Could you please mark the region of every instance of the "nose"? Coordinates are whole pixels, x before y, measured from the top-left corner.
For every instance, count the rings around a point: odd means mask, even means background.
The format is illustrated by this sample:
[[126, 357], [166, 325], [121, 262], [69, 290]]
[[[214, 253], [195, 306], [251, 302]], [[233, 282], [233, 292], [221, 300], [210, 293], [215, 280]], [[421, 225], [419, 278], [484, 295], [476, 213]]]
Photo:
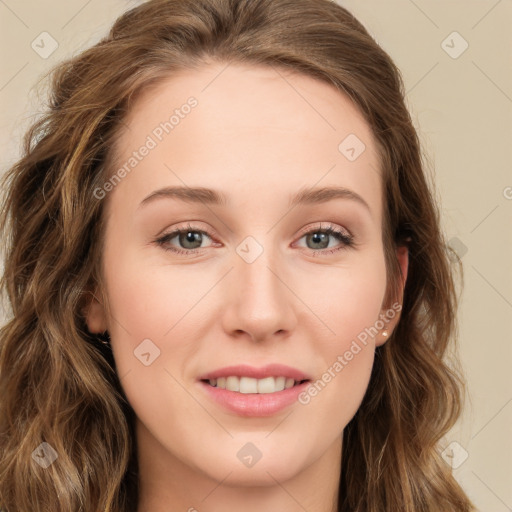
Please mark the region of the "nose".
[[290, 274], [286, 270], [285, 262], [281, 259], [272, 250], [264, 250], [254, 261], [248, 262], [238, 255], [234, 254], [234, 268], [229, 274], [230, 278], [226, 281], [226, 301], [224, 305], [222, 323], [226, 333], [239, 339], [246, 338], [254, 341], [261, 342], [279, 337], [281, 340], [287, 337], [294, 331], [297, 321], [297, 302], [288, 282]]

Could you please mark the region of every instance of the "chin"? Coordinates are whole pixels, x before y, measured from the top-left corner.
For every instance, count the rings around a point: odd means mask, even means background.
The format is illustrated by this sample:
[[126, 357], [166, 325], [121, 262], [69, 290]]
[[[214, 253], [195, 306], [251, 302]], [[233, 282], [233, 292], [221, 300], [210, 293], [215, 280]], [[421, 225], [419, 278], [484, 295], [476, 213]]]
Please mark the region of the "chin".
[[218, 453], [211, 451], [206, 461], [203, 456], [198, 462], [197, 467], [213, 479], [220, 481], [226, 479], [223, 485], [230, 486], [240, 486], [255, 487], [271, 485], [275, 485], [276, 481], [283, 482], [292, 478], [309, 466], [313, 460], [308, 461], [306, 450], [298, 454], [297, 445], [289, 447], [269, 442], [263, 438], [260, 442], [242, 441], [238, 440], [229, 447], [223, 448], [217, 445]]

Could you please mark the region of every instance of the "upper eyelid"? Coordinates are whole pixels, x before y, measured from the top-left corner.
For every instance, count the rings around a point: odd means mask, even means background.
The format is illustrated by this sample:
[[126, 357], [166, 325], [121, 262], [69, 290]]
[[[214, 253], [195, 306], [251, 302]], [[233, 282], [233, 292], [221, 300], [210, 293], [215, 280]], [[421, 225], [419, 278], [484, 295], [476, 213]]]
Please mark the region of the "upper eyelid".
[[346, 228], [342, 226], [335, 225], [334, 223], [326, 222], [322, 222], [317, 226], [310, 226], [305, 228], [299, 232], [299, 236], [301, 237], [311, 232], [318, 231], [322, 231], [331, 229], [335, 231], [340, 231], [346, 234], [351, 237], [353, 236], [352, 232]]
[[[173, 238], [183, 232], [189, 231], [198, 232], [207, 235], [214, 243], [216, 240], [216, 235], [205, 229], [203, 229], [198, 226], [191, 226], [192, 221], [189, 221], [186, 226], [180, 226], [162, 234], [156, 238], [159, 240], [170, 237]], [[344, 227], [335, 225], [334, 223], [326, 222], [320, 222], [320, 225], [306, 227], [301, 230], [298, 235], [298, 239], [312, 232], [328, 230], [330, 229], [334, 231], [340, 231], [350, 238], [354, 238], [351, 231]]]

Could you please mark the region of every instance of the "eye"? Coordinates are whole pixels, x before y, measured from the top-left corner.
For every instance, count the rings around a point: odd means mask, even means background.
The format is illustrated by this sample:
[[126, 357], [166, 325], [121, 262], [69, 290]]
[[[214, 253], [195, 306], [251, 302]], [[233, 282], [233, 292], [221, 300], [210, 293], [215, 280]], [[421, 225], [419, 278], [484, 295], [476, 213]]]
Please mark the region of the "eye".
[[[196, 228], [189, 224], [186, 228], [176, 229], [171, 232], [160, 237], [155, 242], [165, 250], [168, 250], [180, 254], [187, 254], [199, 252], [199, 249], [204, 249], [203, 242], [207, 239], [212, 239], [211, 235], [206, 231]], [[175, 240], [174, 244], [178, 244], [182, 247], [177, 247], [171, 243]]]
[[[336, 228], [329, 224], [326, 228], [321, 226], [303, 233], [299, 240], [306, 239], [307, 249], [314, 256], [321, 254], [323, 255], [332, 253], [355, 246], [354, 238], [348, 231]], [[206, 231], [188, 224], [186, 228], [178, 228], [156, 239], [155, 243], [160, 246], [165, 250], [179, 254], [188, 255], [201, 252], [201, 250], [212, 245], [203, 246], [205, 240], [212, 240], [213, 236]], [[337, 246], [330, 243], [332, 240], [339, 241]]]
[[[321, 254], [331, 254], [338, 251], [352, 247], [355, 245], [352, 235], [345, 230], [338, 229], [331, 225], [325, 227], [319, 226], [319, 228], [311, 229], [304, 234], [300, 239], [305, 238], [306, 240], [307, 249], [314, 255]], [[334, 239], [341, 243], [341, 245], [333, 245], [329, 242]]]

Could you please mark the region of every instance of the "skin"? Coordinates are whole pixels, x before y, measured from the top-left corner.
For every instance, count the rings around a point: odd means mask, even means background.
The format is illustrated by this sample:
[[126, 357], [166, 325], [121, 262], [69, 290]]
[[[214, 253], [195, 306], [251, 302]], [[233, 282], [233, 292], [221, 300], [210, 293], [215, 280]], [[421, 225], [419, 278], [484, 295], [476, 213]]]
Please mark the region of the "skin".
[[[200, 69], [182, 72], [139, 97], [130, 111], [115, 152], [120, 166], [172, 112], [193, 95], [199, 103], [104, 199], [108, 219], [103, 259], [104, 289], [99, 289], [86, 314], [90, 332], [108, 332], [122, 386], [137, 416], [136, 427], [141, 484], [138, 512], [180, 510], [216, 512], [241, 509], [248, 512], [265, 510], [331, 512], [337, 499], [343, 430], [358, 409], [368, 385], [376, 347], [388, 339], [379, 332], [306, 406], [296, 402], [271, 417], [246, 418], [225, 410], [209, 398], [196, 380], [202, 373], [241, 362], [257, 367], [273, 362], [288, 364], [318, 379], [344, 353], [363, 330], [372, 326], [387, 309], [383, 303], [387, 283], [382, 238], [382, 188], [378, 156], [371, 130], [350, 100], [330, 85], [305, 76], [264, 67], [212, 63]], [[228, 205], [196, 204], [163, 197], [140, 207], [140, 202], [158, 188], [183, 185], [213, 188], [228, 195]], [[343, 186], [362, 196], [370, 208], [348, 198], [288, 208], [288, 199], [302, 188]], [[178, 227], [186, 230], [189, 221], [195, 230], [207, 230], [198, 253], [186, 255], [167, 251], [154, 240]], [[331, 235], [327, 250], [305, 234], [329, 226], [352, 233], [356, 246], [348, 247]], [[350, 161], [337, 149], [341, 141], [353, 132], [367, 148], [355, 161]], [[147, 367], [133, 354], [144, 338], [152, 341], [161, 354]], [[250, 235], [264, 250], [251, 264], [244, 260], [235, 250]], [[236, 454], [249, 441], [262, 453], [261, 459], [248, 469]], [[406, 279], [407, 250], [399, 249], [396, 254]], [[165, 245], [184, 250], [195, 246], [174, 238]], [[396, 315], [385, 327], [390, 335], [400, 316]], [[342, 249], [327, 255], [329, 248]]]

